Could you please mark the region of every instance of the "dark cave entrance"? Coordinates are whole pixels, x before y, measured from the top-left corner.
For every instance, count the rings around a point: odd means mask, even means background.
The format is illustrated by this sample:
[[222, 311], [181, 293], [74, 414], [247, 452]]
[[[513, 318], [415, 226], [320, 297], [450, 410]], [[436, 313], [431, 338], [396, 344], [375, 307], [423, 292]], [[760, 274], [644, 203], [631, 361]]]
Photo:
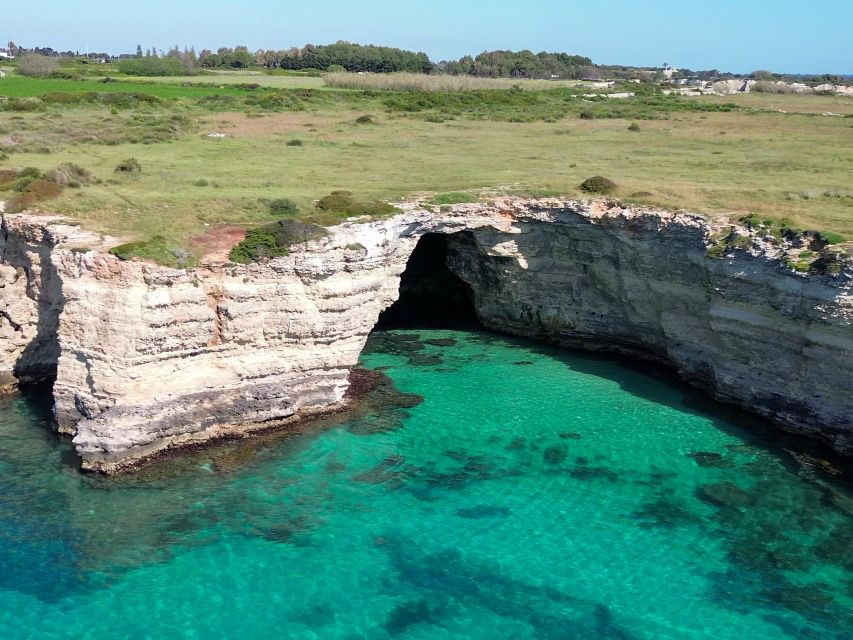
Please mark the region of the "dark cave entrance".
[[481, 326], [477, 319], [469, 286], [448, 268], [449, 242], [456, 239], [459, 234], [428, 233], [421, 237], [409, 259], [401, 278], [399, 300], [381, 313], [375, 329], [419, 328], [461, 329]]

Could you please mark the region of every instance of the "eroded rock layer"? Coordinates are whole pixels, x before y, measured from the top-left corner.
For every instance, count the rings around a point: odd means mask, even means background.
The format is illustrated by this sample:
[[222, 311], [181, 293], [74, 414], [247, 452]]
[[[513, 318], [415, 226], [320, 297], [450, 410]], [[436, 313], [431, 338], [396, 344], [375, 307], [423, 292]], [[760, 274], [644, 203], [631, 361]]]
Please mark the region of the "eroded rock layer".
[[58, 426], [72, 435], [85, 468], [111, 472], [170, 447], [243, 433], [332, 408], [342, 402], [349, 374], [381, 312], [397, 299], [401, 274], [420, 237], [427, 233], [448, 234], [447, 266], [468, 285], [481, 323], [492, 329], [586, 348], [616, 350], [665, 362], [721, 399], [744, 406], [787, 429], [822, 438], [842, 452], [853, 449], [853, 376], [853, 273], [847, 264], [834, 275], [799, 275], [786, 266], [782, 250], [753, 236], [721, 258], [706, 255], [716, 229], [699, 216], [627, 208], [601, 203], [506, 199], [493, 204], [465, 204], [444, 213], [413, 206], [394, 218], [368, 223], [349, 222], [331, 229], [329, 237], [294, 248], [289, 256], [254, 265], [208, 264], [196, 269], [176, 270], [134, 261], [124, 262], [104, 252], [71, 250], [85, 240], [78, 229], [43, 218], [6, 215], [3, 227], [0, 304], [0, 351], [4, 371], [22, 377], [57, 370], [54, 391]]

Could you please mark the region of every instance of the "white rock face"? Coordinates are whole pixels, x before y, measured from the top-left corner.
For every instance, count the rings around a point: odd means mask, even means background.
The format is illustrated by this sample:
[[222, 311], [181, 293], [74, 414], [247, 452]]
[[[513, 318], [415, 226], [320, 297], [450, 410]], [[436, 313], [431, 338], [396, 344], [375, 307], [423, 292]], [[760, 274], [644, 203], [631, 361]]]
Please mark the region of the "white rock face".
[[[480, 321], [493, 329], [585, 348], [614, 350], [649, 357], [676, 367], [684, 378], [793, 430], [821, 437], [840, 450], [853, 449], [853, 398], [848, 390], [853, 368], [853, 275], [849, 268], [836, 276], [804, 276], [781, 265], [782, 252], [769, 246], [739, 249], [722, 260], [705, 255], [713, 228], [699, 216], [622, 208], [601, 203], [501, 199], [494, 205], [465, 203], [443, 214], [409, 204], [402, 215], [372, 223], [349, 222], [331, 229], [329, 237], [293, 249], [290, 256], [255, 265], [212, 264], [180, 271], [135, 261], [123, 262], [107, 253], [70, 251], [80, 239], [79, 230], [33, 217], [5, 216], [3, 232], [0, 299], [0, 354], [5, 372], [36, 377], [57, 369], [54, 391], [58, 428], [72, 434], [85, 468], [113, 472], [168, 448], [256, 430], [336, 407], [343, 401], [348, 376], [382, 310], [397, 300], [401, 273], [419, 238], [426, 233], [448, 233], [448, 267], [470, 285]], [[42, 269], [26, 266], [37, 254]]]

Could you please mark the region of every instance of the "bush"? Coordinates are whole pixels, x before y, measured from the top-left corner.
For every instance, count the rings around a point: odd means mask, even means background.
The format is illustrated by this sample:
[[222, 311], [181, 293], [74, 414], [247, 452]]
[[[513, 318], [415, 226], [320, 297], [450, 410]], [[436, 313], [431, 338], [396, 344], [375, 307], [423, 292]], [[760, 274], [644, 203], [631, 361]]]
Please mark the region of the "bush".
[[584, 181], [579, 187], [583, 191], [587, 193], [602, 194], [609, 194], [613, 192], [617, 189], [616, 183], [605, 177], [601, 176], [594, 176]]
[[121, 161], [115, 168], [114, 171], [121, 173], [137, 173], [142, 171], [141, 166], [138, 160], [134, 157]]
[[579, 114], [580, 119], [590, 120], [595, 118], [595, 113], [592, 111], [587, 109], [583, 109]]
[[364, 114], [358, 117], [355, 122], [358, 124], [374, 124], [375, 122], [372, 116]]
[[818, 234], [828, 244], [840, 244], [846, 242], [846, 238], [838, 233], [832, 232], [823, 231]]
[[18, 58], [18, 73], [25, 76], [32, 77], [49, 77], [58, 67], [58, 62], [55, 58], [34, 54], [28, 54]]
[[162, 58], [153, 56], [148, 56], [140, 58], [135, 58], [123, 60], [118, 65], [119, 71], [127, 75], [136, 76], [180, 76], [191, 75], [192, 71], [179, 59], [171, 56]]
[[639, 125], [636, 123], [631, 123], [633, 124], [629, 125], [628, 130], [632, 132], [638, 132], [641, 130]]
[[478, 194], [465, 192], [450, 192], [438, 194], [432, 199], [433, 204], [444, 205], [475, 202], [479, 200]]
[[389, 204], [379, 201], [366, 202], [356, 200], [351, 191], [335, 191], [330, 194], [320, 199], [317, 204], [317, 208], [325, 212], [330, 212], [344, 214], [353, 216], [360, 215], [380, 215], [394, 212], [395, 208]]
[[[25, 185], [18, 194], [6, 202], [6, 210], [10, 213], [20, 212], [30, 208], [39, 202], [46, 200], [55, 198], [61, 195], [62, 189], [59, 185], [54, 182], [40, 178], [33, 179], [31, 176], [27, 176], [22, 179], [27, 181]], [[21, 177], [15, 184], [15, 189], [18, 190]]]
[[182, 248], [171, 247], [163, 236], [155, 235], [151, 239], [122, 244], [112, 248], [109, 252], [122, 260], [128, 260], [135, 257], [151, 260], [163, 265], [180, 268], [192, 266], [197, 262], [194, 256]]
[[304, 142], [300, 139], [292, 139], [294, 140], [289, 140], [286, 144], [286, 146], [296, 147], [299, 146], [303, 146]]
[[294, 245], [323, 237], [327, 234], [326, 230], [318, 225], [308, 224], [293, 220], [282, 220], [275, 223], [262, 226], [247, 232], [245, 239], [233, 247], [229, 253], [229, 259], [236, 263], [245, 264], [252, 262], [287, 255], [289, 248]]
[[274, 92], [267, 92], [263, 94], [257, 94], [249, 95], [246, 99], [246, 105], [256, 106], [265, 110], [276, 111], [283, 110], [300, 111], [306, 109], [304, 104], [294, 92], [280, 91]]
[[55, 169], [46, 174], [46, 178], [62, 186], [79, 187], [88, 184], [92, 179], [91, 173], [87, 170], [73, 163], [62, 163]]
[[294, 216], [299, 214], [299, 209], [295, 202], [287, 198], [278, 198], [280, 199], [275, 199], [269, 202], [268, 209], [271, 214], [279, 216]]

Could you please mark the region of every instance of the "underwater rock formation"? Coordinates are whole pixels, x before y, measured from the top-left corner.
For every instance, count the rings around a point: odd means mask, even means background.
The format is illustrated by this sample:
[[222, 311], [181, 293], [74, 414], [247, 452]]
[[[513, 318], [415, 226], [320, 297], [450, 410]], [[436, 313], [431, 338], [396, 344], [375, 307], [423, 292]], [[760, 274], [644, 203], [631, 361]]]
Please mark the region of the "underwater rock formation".
[[621, 206], [613, 203], [507, 198], [496, 202], [457, 205], [444, 212], [411, 203], [399, 216], [371, 222], [351, 221], [330, 229], [327, 237], [293, 247], [290, 255], [259, 264], [206, 263], [197, 268], [178, 270], [76, 248], [102, 242], [57, 218], [5, 215], [0, 242], [0, 352], [3, 373], [25, 380], [54, 376], [55, 415], [60, 430], [72, 434], [85, 469], [113, 472], [165, 449], [278, 425], [341, 405], [350, 373], [381, 313], [396, 301], [409, 257], [424, 234], [445, 234], [444, 268], [463, 282], [478, 321], [494, 330], [582, 348], [613, 351], [665, 363], [721, 400], [740, 405], [790, 431], [818, 437], [844, 453], [853, 449], [853, 397], [848, 386], [853, 372], [853, 269], [846, 263], [835, 275], [797, 274], [786, 265], [784, 250], [755, 236], [718, 258], [707, 255], [719, 227], [696, 215]]

